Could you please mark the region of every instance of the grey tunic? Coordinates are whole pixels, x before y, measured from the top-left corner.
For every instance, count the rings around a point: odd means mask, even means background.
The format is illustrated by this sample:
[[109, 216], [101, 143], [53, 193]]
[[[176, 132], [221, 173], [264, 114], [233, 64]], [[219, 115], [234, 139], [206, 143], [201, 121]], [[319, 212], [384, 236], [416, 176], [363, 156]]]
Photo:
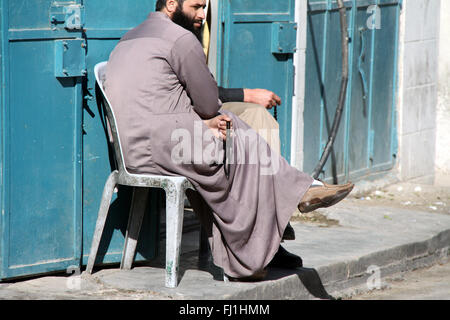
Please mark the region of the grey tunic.
[[[267, 143], [246, 124], [231, 112], [221, 110], [217, 85], [206, 64], [206, 58], [199, 42], [192, 33], [175, 24], [162, 11], [150, 14], [146, 21], [125, 35], [110, 55], [106, 71], [105, 89], [116, 116], [127, 169], [134, 173], [181, 175], [187, 177], [199, 194], [189, 193], [188, 195], [208, 234], [215, 264], [223, 268], [225, 273], [234, 277], [249, 276], [262, 269], [271, 261], [279, 246], [285, 228], [301, 199], [313, 181], [311, 177], [293, 168], [281, 157], [272, 152]], [[229, 178], [225, 174], [223, 162], [223, 142], [214, 136], [203, 121], [222, 113], [232, 118], [233, 126], [232, 153]]]

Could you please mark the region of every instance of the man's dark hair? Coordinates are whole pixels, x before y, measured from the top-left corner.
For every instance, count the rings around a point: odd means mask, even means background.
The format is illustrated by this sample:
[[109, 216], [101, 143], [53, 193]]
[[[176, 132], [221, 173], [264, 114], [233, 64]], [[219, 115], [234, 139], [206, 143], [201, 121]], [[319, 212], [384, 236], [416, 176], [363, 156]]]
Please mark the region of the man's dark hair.
[[[167, 0], [158, 0], [156, 3], [156, 9], [154, 10], [158, 11], [161, 11], [166, 5]], [[181, 8], [183, 4], [183, 2], [186, 0], [177, 0], [178, 3]]]

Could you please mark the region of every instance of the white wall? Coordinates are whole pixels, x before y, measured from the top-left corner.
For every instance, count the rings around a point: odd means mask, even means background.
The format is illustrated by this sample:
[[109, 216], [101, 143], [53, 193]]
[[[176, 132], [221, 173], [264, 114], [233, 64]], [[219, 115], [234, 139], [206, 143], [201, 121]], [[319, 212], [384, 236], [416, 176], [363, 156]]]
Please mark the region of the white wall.
[[399, 70], [398, 132], [399, 144], [399, 175], [401, 180], [419, 179], [423, 182], [433, 183], [435, 174], [436, 129], [436, 115], [438, 80], [439, 25], [440, 18], [440, 0], [405, 0], [402, 12], [400, 35]]
[[218, 12], [219, 0], [209, 0], [209, 4], [211, 7], [211, 25], [210, 46], [210, 50], [208, 64], [210, 70], [212, 74], [216, 77], [217, 57], [217, 43], [218, 21]]
[[437, 119], [437, 137], [436, 168], [439, 177], [443, 175], [450, 175], [450, 0], [445, 0], [441, 2], [440, 50], [439, 51], [439, 77], [438, 96]]
[[303, 115], [304, 111], [305, 85], [305, 71], [307, 39], [307, 0], [295, 0], [295, 20], [298, 26], [297, 33], [297, 50], [294, 56], [295, 78], [294, 89], [294, 95], [292, 103], [292, 125], [291, 148], [291, 165], [302, 171], [303, 169], [304, 157], [304, 125], [303, 127], [304, 119]]

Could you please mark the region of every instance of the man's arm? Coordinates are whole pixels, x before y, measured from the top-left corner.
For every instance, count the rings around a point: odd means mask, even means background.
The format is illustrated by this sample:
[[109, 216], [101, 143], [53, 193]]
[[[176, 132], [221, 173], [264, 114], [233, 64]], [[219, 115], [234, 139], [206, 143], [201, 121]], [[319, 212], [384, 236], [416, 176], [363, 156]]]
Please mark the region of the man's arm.
[[206, 126], [208, 126], [216, 137], [226, 140], [227, 128], [227, 121], [232, 125], [232, 119], [226, 115], [220, 115], [218, 112], [221, 107], [218, 95], [219, 91], [216, 83], [206, 64], [206, 58], [200, 44], [193, 34], [189, 33], [179, 39], [175, 44], [168, 60], [170, 64], [190, 98], [195, 112], [202, 118]]
[[230, 102], [244, 102], [244, 90], [241, 88], [227, 88], [219, 87], [219, 98], [223, 103]]
[[170, 64], [190, 98], [195, 111], [198, 114], [204, 119], [210, 119], [216, 116], [221, 106], [219, 100], [217, 84], [210, 72], [206, 63], [206, 58], [200, 43], [190, 31], [176, 41], [172, 49], [169, 59]]
[[272, 92], [268, 90], [262, 89], [253, 89], [231, 88], [227, 88], [219, 87], [219, 99], [223, 102], [243, 102], [254, 103], [259, 104], [269, 109], [277, 105], [281, 105], [281, 100], [279, 96]]

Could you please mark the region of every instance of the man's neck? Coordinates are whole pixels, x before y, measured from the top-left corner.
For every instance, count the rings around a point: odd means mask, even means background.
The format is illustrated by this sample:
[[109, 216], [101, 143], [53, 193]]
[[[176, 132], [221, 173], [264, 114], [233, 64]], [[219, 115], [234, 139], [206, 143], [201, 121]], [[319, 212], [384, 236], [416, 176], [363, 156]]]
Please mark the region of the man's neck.
[[172, 14], [165, 8], [161, 9], [163, 10], [157, 11], [163, 13], [170, 19], [172, 19]]

